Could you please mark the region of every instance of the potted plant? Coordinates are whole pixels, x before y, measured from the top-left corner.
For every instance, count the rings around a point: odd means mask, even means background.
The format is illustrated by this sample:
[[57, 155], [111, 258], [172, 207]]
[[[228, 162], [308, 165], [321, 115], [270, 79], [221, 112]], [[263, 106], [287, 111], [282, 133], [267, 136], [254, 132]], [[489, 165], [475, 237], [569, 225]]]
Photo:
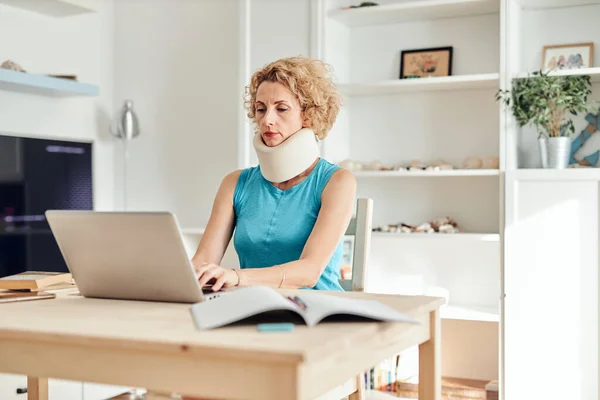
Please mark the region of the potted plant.
[[591, 109], [588, 103], [588, 97], [591, 93], [591, 79], [589, 75], [579, 75], [563, 76], [551, 75], [550, 72], [536, 71], [524, 78], [515, 80], [513, 86], [512, 93], [507, 90], [498, 90], [495, 100], [503, 100], [506, 106], [511, 107], [514, 116], [520, 127], [530, 124], [537, 129], [543, 168], [568, 168], [571, 149], [571, 137], [576, 131], [571, 117]]

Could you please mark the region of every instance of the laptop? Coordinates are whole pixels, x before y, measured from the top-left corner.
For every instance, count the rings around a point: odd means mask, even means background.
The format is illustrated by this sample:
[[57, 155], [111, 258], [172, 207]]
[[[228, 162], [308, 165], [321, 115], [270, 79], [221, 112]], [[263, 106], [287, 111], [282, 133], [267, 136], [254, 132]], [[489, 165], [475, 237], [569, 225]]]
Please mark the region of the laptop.
[[73, 277], [81, 295], [85, 297], [115, 299], [187, 303], [198, 303], [208, 298], [198, 283], [194, 268], [185, 250], [177, 220], [174, 215], [168, 212], [139, 212], [64, 210], [48, 210], [45, 214], [52, 232], [68, 268]]

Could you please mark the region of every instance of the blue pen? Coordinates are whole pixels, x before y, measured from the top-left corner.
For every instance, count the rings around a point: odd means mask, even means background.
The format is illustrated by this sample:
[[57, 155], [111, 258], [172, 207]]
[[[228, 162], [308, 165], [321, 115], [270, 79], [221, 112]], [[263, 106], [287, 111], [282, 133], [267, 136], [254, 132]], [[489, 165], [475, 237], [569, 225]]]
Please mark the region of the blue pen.
[[257, 330], [261, 332], [283, 332], [292, 331], [295, 329], [295, 325], [292, 323], [263, 323], [257, 325]]

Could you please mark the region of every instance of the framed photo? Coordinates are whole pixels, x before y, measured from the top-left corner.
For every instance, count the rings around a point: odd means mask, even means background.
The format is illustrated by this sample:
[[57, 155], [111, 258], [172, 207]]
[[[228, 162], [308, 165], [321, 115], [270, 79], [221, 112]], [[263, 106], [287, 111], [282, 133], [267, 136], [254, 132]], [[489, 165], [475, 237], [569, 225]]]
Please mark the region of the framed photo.
[[400, 72], [400, 79], [445, 76], [450, 76], [452, 73], [452, 63], [453, 47], [439, 47], [432, 48], [405, 50], [401, 51]]
[[352, 277], [353, 254], [354, 250], [354, 236], [344, 236], [343, 241], [343, 248], [342, 261], [340, 267], [340, 277], [343, 279], [351, 279]]
[[593, 58], [594, 44], [590, 42], [588, 43], [582, 43], [544, 46], [543, 50], [542, 65], [542, 70], [546, 71], [551, 70], [563, 70], [585, 68], [593, 67]]

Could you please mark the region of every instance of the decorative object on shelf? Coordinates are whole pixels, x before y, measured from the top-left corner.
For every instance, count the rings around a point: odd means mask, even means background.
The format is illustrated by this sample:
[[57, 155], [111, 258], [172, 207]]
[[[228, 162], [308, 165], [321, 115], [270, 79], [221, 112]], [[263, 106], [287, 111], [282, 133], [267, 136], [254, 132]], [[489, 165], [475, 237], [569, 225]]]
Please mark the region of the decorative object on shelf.
[[546, 71], [553, 70], [564, 70], [585, 68], [589, 68], [593, 66], [594, 42], [590, 42], [586, 43], [566, 44], [543, 46], [543, 53], [542, 70]]
[[123, 141], [124, 148], [123, 155], [123, 209], [126, 210], [127, 202], [127, 162], [129, 155], [128, 142], [140, 135], [140, 129], [139, 120], [133, 108], [133, 102], [130, 100], [126, 100], [115, 117], [111, 126], [110, 131], [114, 137]]
[[468, 157], [462, 161], [462, 168], [465, 169], [478, 169], [482, 168], [483, 162], [481, 158], [477, 157]]
[[452, 218], [446, 216], [442, 217], [439, 217], [431, 221], [427, 221], [417, 225], [408, 224], [403, 222], [396, 224], [389, 224], [373, 228], [374, 232], [405, 233], [443, 233], [441, 234], [458, 233], [460, 232], [458, 225]]
[[[571, 167], [597, 167], [600, 156], [600, 152], [598, 140], [600, 136], [600, 108], [596, 114], [588, 113], [585, 118], [588, 123], [587, 127], [578, 135], [572, 140], [569, 163]], [[591, 137], [595, 137], [595, 139], [586, 145], [586, 144]], [[595, 145], [590, 150], [589, 145], [596, 141]]]
[[500, 89], [496, 94], [496, 100], [502, 100], [507, 107], [512, 107], [513, 114], [520, 127], [530, 124], [536, 128], [538, 133], [538, 139], [543, 168], [563, 169], [568, 167], [570, 158], [571, 139], [570, 135], [575, 132], [574, 124], [571, 117], [590, 110], [588, 103], [588, 98], [591, 93], [591, 79], [589, 75], [574, 75], [562, 76], [550, 75], [550, 72], [536, 71], [524, 78], [515, 80], [512, 91]]
[[487, 157], [483, 157], [482, 162], [482, 169], [499, 169], [499, 157], [497, 156], [489, 156]]
[[461, 165], [463, 169], [499, 169], [499, 156], [473, 157], [468, 157], [464, 159]]
[[346, 159], [338, 163], [338, 165], [345, 169], [349, 171], [358, 171], [363, 170], [363, 165], [364, 164], [359, 161], [350, 159]]
[[360, 8], [367, 7], [378, 6], [379, 4], [375, 2], [365, 1], [366, 2], [362, 2], [358, 5], [353, 5], [346, 7], [339, 8], [342, 10], [346, 10]]
[[26, 72], [20, 65], [15, 62], [11, 60], [7, 60], [0, 64], [0, 68], [15, 71], [22, 72]]
[[460, 169], [499, 169], [499, 156], [488, 156], [486, 157], [468, 157], [461, 163], [461, 168], [457, 168], [451, 164], [442, 159], [434, 160], [430, 164], [418, 159], [412, 160], [407, 164], [403, 163], [391, 164], [387, 164], [377, 160], [369, 162], [361, 162], [357, 160], [346, 159], [337, 164], [350, 171], [440, 171]]
[[401, 51], [400, 64], [400, 79], [415, 78], [431, 77], [448, 76], [452, 75], [452, 63], [453, 47], [443, 47], [405, 50]]
[[58, 74], [60, 75], [54, 74], [48, 74], [47, 76], [60, 79], [65, 79], [70, 80], [77, 81], [77, 76], [75, 75], [70, 75]]

